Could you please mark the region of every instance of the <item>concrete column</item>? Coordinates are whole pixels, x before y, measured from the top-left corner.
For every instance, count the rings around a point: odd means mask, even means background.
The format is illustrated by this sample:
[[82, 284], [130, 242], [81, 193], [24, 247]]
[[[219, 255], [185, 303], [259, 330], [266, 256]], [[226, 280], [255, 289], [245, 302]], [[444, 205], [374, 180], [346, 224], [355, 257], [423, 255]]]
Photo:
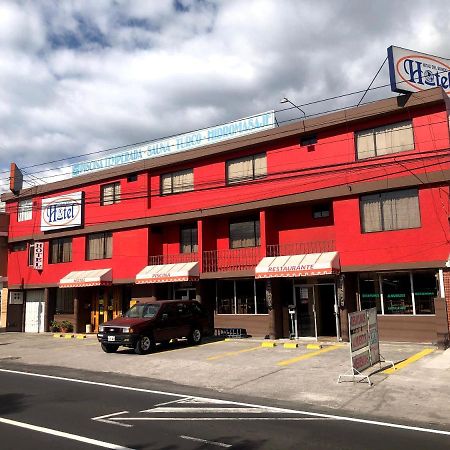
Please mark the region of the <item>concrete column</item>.
[[435, 314], [436, 340], [437, 346], [442, 349], [445, 349], [449, 347], [449, 337], [448, 318], [447, 307], [445, 299], [439, 298], [434, 298]]
[[51, 311], [50, 310], [50, 302], [49, 298], [50, 296], [50, 292], [49, 288], [45, 288], [44, 291], [44, 312], [45, 310], [44, 319], [44, 331], [49, 331], [49, 319]]
[[261, 248], [260, 246], [261, 254], [261, 258], [265, 257], [267, 254], [267, 235], [266, 216], [266, 212], [265, 210], [261, 210], [259, 214], [260, 218], [260, 240]]
[[201, 274], [203, 271], [203, 221], [204, 220], [200, 219], [197, 222], [197, 229], [198, 237], [197, 235], [198, 245], [198, 259], [199, 273]]
[[75, 320], [74, 327], [74, 332], [79, 334], [80, 330], [79, 328], [80, 324], [80, 302], [78, 296], [78, 289], [75, 290], [74, 305], [74, 316]]

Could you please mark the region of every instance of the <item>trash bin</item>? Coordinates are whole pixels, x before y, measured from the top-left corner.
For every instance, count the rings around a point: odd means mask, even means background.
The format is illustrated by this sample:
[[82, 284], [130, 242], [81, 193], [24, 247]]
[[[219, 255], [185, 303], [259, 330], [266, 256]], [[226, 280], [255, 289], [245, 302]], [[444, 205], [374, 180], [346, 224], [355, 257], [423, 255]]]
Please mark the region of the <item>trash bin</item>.
[[90, 324], [86, 324], [86, 333], [92, 333], [92, 325]]

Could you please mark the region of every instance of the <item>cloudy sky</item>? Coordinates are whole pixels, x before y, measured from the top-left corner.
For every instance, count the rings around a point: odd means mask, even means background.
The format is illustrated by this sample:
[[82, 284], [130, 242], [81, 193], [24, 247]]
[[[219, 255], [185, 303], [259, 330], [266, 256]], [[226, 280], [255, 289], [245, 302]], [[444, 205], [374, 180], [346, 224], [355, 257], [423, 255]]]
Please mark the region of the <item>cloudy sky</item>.
[[[0, 189], [7, 184], [9, 162], [14, 161], [33, 177], [27, 177], [28, 183], [40, 183], [67, 172], [67, 164], [92, 157], [85, 154], [217, 124], [271, 109], [281, 109], [280, 100], [285, 95], [298, 105], [366, 88], [386, 56], [386, 49], [390, 44], [450, 58], [450, 1], [334, 0], [32, 0], [0, 1]], [[303, 107], [308, 114], [357, 103], [360, 95]], [[394, 95], [387, 87], [370, 92], [366, 100]], [[277, 118], [281, 122], [298, 116], [295, 111], [278, 111]], [[373, 85], [380, 86], [389, 82], [386, 65]], [[53, 168], [52, 174], [42, 171]]]

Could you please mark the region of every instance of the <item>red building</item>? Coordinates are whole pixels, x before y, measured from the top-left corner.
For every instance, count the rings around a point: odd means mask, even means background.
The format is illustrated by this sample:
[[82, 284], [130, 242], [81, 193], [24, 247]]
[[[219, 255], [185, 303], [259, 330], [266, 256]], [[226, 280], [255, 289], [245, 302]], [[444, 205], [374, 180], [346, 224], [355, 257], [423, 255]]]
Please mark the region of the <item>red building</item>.
[[[450, 104], [444, 90], [438, 89], [387, 99], [187, 151], [124, 165], [2, 196], [10, 215], [8, 263], [9, 296], [24, 294], [23, 330], [46, 331], [51, 320], [70, 319], [81, 332], [90, 323], [95, 331], [100, 323], [121, 313], [135, 299], [152, 297], [157, 299], [197, 297], [206, 307], [216, 328], [245, 328], [251, 336], [330, 336], [347, 339], [347, 312], [377, 306], [381, 339], [434, 342], [448, 338], [448, 311], [450, 307], [450, 274], [446, 266], [449, 254]], [[52, 221], [51, 202], [61, 202], [61, 197], [80, 199], [79, 209], [64, 209], [67, 227], [46, 231], [44, 220]], [[295, 313], [291, 325], [289, 308]]]

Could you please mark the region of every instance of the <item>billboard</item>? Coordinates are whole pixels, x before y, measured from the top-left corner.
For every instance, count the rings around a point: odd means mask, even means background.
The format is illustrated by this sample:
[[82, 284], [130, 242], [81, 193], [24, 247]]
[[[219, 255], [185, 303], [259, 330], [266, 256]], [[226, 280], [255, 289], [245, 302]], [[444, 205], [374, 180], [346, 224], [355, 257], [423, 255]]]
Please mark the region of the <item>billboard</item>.
[[443, 58], [393, 46], [391, 46], [387, 49], [389, 68], [391, 91], [402, 93], [417, 92], [441, 86], [447, 94], [450, 94], [450, 60]]
[[94, 160], [77, 163], [71, 166], [72, 172], [72, 176], [77, 176], [96, 171], [119, 166], [147, 159], [159, 157], [190, 150], [203, 146], [235, 138], [275, 127], [275, 112], [272, 110], [254, 116], [248, 117], [224, 124], [188, 133], [170, 137], [165, 139], [130, 146], [118, 153]]
[[80, 191], [55, 197], [47, 198], [42, 200], [41, 219], [41, 231], [49, 231], [75, 227], [82, 225], [82, 201], [83, 193]]

